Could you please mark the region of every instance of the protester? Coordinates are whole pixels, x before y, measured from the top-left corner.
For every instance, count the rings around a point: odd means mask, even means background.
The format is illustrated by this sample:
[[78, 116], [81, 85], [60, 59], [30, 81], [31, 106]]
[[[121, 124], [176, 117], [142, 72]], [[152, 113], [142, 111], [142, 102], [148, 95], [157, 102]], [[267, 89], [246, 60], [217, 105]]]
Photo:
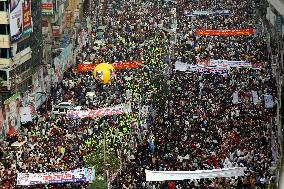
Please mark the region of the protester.
[[[27, 142], [16, 152], [7, 147], [2, 156], [4, 171], [0, 172], [2, 188], [26, 188], [22, 186], [16, 186], [16, 176], [17, 172], [26, 173], [56, 172], [85, 167], [85, 159], [103, 145], [103, 137], [106, 131], [107, 145], [122, 160], [121, 169], [111, 178], [111, 188], [123, 189], [164, 188], [246, 188], [258, 186], [263, 188], [268, 186], [273, 178], [269, 168], [276, 162], [277, 146], [274, 135], [275, 131], [275, 108], [265, 108], [264, 95], [272, 95], [274, 99], [277, 93], [269, 59], [265, 46], [264, 36], [260, 33], [248, 36], [196, 36], [196, 29], [235, 29], [253, 27], [257, 23], [253, 4], [246, 1], [195, 1], [191, 0], [161, 1], [141, 0], [129, 1], [121, 0], [101, 3], [99, 23], [106, 26], [106, 30], [101, 34], [95, 30], [90, 33], [82, 28], [77, 36], [76, 53], [77, 51], [76, 63], [90, 62], [94, 63], [143, 60], [143, 67], [138, 69], [117, 70], [116, 75], [111, 84], [104, 86], [94, 79], [92, 71], [80, 72], [76, 65], [68, 70], [64, 75], [62, 82], [58, 83], [54, 94], [48, 103], [55, 105], [61, 102], [71, 102], [82, 109], [96, 109], [123, 104], [131, 104], [132, 112], [127, 114], [93, 118], [75, 119], [50, 111], [38, 113], [32, 122], [23, 125], [23, 135]], [[146, 182], [144, 170], [177, 171], [207, 170], [231, 167], [247, 167], [244, 177], [207, 179], [180, 181]], [[175, 71], [171, 71], [176, 61], [196, 65], [212, 60], [234, 60], [252, 62], [254, 68], [231, 68], [226, 75]], [[200, 11], [230, 10], [230, 15], [201, 15], [189, 16], [193, 10]], [[71, 183], [69, 184], [49, 184], [47, 188], [85, 188], [89, 183]], [[174, 21], [173, 8], [176, 8], [177, 32], [167, 29], [172, 27]], [[45, 185], [35, 185], [28, 188], [45, 188]], [[94, 92], [94, 96], [88, 96], [88, 92]], [[169, 72], [164, 68], [170, 64]], [[238, 91], [236, 104], [234, 95]], [[257, 92], [257, 101], [254, 95], [253, 91]], [[112, 9], [107, 8], [111, 3]]]

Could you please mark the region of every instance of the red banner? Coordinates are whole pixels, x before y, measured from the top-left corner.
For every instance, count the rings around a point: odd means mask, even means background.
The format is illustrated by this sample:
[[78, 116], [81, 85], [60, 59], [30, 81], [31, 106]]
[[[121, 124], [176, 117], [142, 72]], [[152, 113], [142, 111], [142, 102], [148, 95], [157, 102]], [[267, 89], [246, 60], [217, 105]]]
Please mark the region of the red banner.
[[246, 29], [239, 29], [223, 30], [217, 30], [201, 29], [197, 29], [196, 32], [197, 35], [220, 35], [224, 36], [241, 35], [249, 35], [254, 34], [254, 32], [253, 28], [248, 28]]
[[[141, 68], [142, 61], [129, 61], [127, 62], [116, 62], [111, 65], [113, 65], [115, 69], [119, 69], [136, 68]], [[85, 71], [92, 71], [97, 64], [78, 64], [78, 71], [84, 72]]]
[[30, 27], [31, 27], [31, 4], [30, 0], [26, 0], [28, 1], [24, 1], [22, 5], [23, 6], [22, 11], [23, 9], [23, 26], [24, 30]]

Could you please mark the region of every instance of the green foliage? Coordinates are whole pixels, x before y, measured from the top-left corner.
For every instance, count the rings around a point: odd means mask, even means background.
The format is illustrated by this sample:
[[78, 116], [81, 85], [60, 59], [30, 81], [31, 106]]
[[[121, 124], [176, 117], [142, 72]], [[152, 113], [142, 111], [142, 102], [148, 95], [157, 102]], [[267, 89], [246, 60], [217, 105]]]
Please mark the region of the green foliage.
[[[104, 173], [104, 160], [103, 149], [100, 147], [94, 152], [86, 156], [84, 156], [84, 160], [85, 166], [89, 167], [93, 167], [94, 166], [96, 171], [96, 175], [103, 175]], [[106, 151], [106, 163], [107, 167], [105, 167], [109, 170], [114, 170], [118, 169], [119, 165], [119, 162], [114, 151]]]
[[105, 179], [98, 177], [100, 178], [96, 179], [96, 181], [90, 185], [89, 185], [87, 189], [107, 189], [107, 185], [106, 181], [103, 180]]

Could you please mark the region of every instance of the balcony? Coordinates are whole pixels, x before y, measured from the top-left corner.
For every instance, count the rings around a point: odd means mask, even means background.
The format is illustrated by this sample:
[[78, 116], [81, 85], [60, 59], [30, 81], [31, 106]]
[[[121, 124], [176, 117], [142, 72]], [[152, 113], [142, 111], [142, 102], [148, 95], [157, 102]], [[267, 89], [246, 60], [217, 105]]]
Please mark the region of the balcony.
[[12, 58], [13, 61], [10, 66], [17, 66], [29, 60], [29, 58], [30, 60], [32, 56], [32, 52], [30, 47], [27, 48], [20, 52], [15, 55], [16, 56]]
[[10, 58], [0, 58], [0, 68], [4, 68], [9, 67], [12, 63], [12, 59]]
[[11, 47], [10, 40], [10, 36], [8, 35], [0, 35], [0, 48], [10, 48]]
[[0, 24], [9, 24], [9, 16], [8, 12], [4, 11], [0, 11]]

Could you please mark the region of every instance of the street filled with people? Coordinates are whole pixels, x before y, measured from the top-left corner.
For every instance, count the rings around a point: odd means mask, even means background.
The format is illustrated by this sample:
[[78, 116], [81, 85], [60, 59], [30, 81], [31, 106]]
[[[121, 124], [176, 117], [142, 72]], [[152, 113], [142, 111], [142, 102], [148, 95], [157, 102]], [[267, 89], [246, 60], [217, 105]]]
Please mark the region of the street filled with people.
[[[65, 72], [62, 80], [54, 88], [44, 107], [34, 114], [33, 121], [22, 124], [21, 130], [15, 135], [7, 138], [0, 153], [2, 167], [0, 167], [0, 189], [29, 188], [87, 188], [90, 182], [51, 183], [44, 185], [39, 184], [27, 186], [18, 185], [17, 173], [39, 173], [67, 171], [94, 166], [96, 170], [96, 176], [105, 173], [105, 159], [98, 165], [92, 165], [95, 155], [109, 159], [114, 155], [115, 166], [108, 167], [108, 188], [117, 189], [151, 189], [248, 188], [267, 188], [272, 186], [275, 178], [271, 168], [277, 162], [278, 144], [275, 138], [276, 124], [275, 120], [276, 112], [277, 91], [270, 60], [270, 55], [266, 47], [265, 33], [255, 29], [259, 22], [254, 1], [236, 0], [227, 1], [193, 0], [160, 1], [146, 0], [115, 0], [100, 2], [100, 17], [96, 19], [96, 28], [92, 30], [81, 28], [78, 33], [74, 51], [77, 55], [75, 64]], [[219, 169], [241, 167], [246, 167], [244, 176], [227, 178], [193, 179], [173, 181], [146, 182], [145, 170], [158, 171], [190, 171]], [[132, 68], [115, 70], [115, 75], [109, 84], [105, 85], [95, 79], [93, 71], [78, 70], [78, 64], [92, 63], [90, 64], [123, 62], [142, 61], [140, 68]], [[131, 111], [118, 115], [111, 115], [80, 119], [68, 116], [67, 112], [59, 114], [57, 110], [62, 102], [71, 104], [79, 110], [93, 110], [121, 105], [131, 106]], [[249, 62], [253, 66], [227, 67], [224, 73], [215, 72], [184, 70], [176, 66], [176, 62], [193, 66], [208, 66], [212, 60], [238, 61]], [[254, 33], [250, 35], [197, 35], [197, 30], [238, 30], [245, 28], [254, 28]], [[17, 141], [24, 144], [16, 150], [10, 145]], [[98, 32], [98, 26], [104, 26], [103, 32]], [[265, 100], [267, 96], [271, 97], [272, 103]]]

